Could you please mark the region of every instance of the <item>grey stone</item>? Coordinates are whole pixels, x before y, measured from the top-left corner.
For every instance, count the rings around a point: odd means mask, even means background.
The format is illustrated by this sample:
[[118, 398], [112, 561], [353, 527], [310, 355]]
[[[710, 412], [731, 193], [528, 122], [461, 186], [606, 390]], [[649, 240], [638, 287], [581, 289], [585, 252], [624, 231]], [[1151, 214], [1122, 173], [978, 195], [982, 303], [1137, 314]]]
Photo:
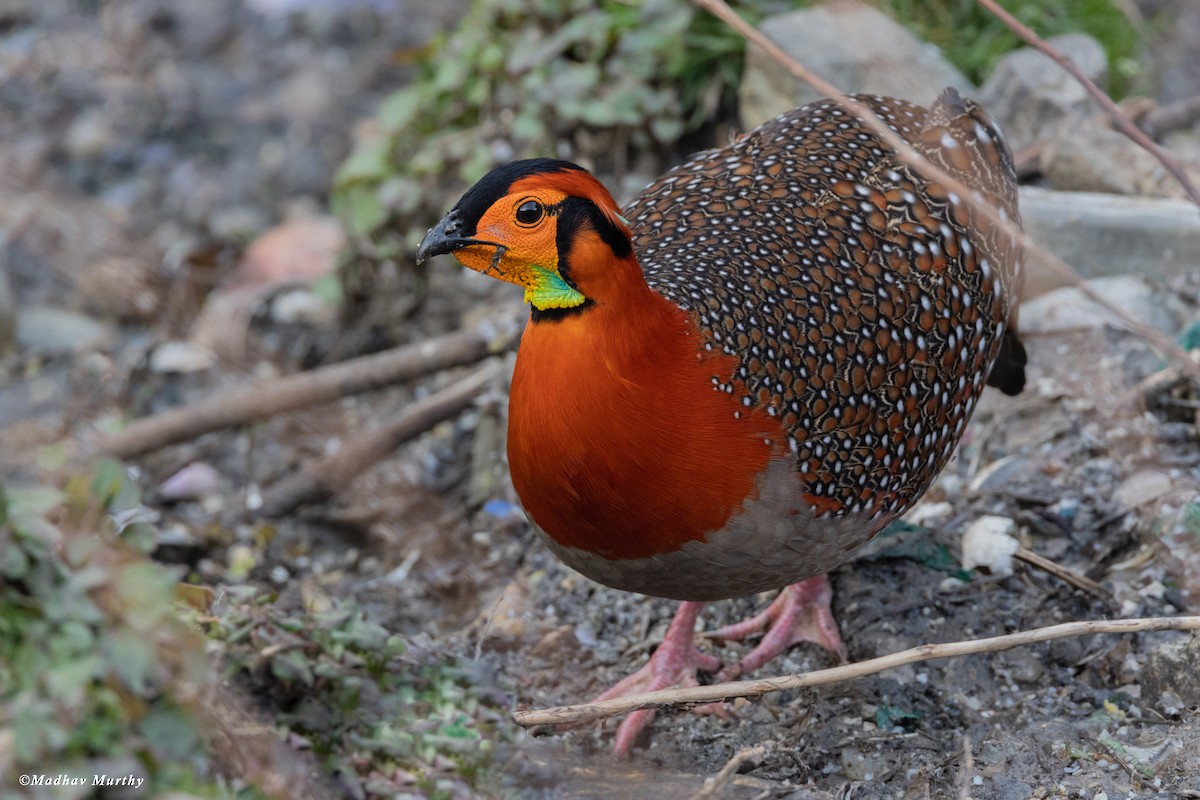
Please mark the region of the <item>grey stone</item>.
[[[1020, 327], [1023, 332], [1044, 334], [1080, 330], [1090, 330], [1106, 326], [1123, 327], [1122, 322], [1107, 308], [1090, 299], [1077, 287], [1067, 286], [1056, 289], [1023, 304], [1020, 313]], [[1168, 333], [1172, 333], [1179, 327], [1159, 293], [1139, 275], [1099, 277], [1085, 282], [1087, 286], [1109, 304], [1136, 320]]]
[[101, 349], [112, 340], [112, 332], [108, 327], [85, 315], [54, 307], [31, 307], [20, 312], [17, 322], [17, 342], [29, 351], [45, 355], [60, 355]]
[[1149, 654], [1142, 671], [1141, 684], [1143, 701], [1154, 704], [1169, 694], [1186, 706], [1200, 705], [1200, 637], [1193, 635], [1178, 638], [1163, 644]]
[[[924, 43], [884, 13], [869, 6], [845, 0], [766, 18], [759, 27], [769, 38], [807, 67], [846, 93], [870, 93], [896, 97], [928, 105], [949, 85], [973, 95], [975, 87], [934, 46]], [[797, 80], [759, 48], [749, 48], [739, 94], [742, 124], [748, 129], [793, 108], [822, 98], [824, 94]]]
[[[1040, 158], [1040, 170], [1050, 185], [1056, 190], [1100, 192], [1186, 199], [1184, 189], [1166, 170], [1153, 155], [1120, 132], [1107, 127], [1093, 116], [1070, 125], [1061, 125], [1052, 133]], [[1200, 155], [1184, 155], [1176, 153], [1176, 159], [1195, 182], [1200, 182]]]
[[[1194, 272], [1200, 267], [1200, 214], [1192, 204], [1182, 201], [1106, 194], [1053, 191], [1023, 186], [1020, 191], [1020, 204], [1026, 230], [1032, 240], [1070, 264], [1085, 278], [1127, 274], [1141, 275], [1155, 282]], [[1033, 297], [1069, 282], [1031, 260], [1028, 265], [1024, 297]]]
[[[1022, 48], [1003, 57], [980, 89], [977, 98], [999, 122], [1014, 150], [1018, 150], [1050, 135], [1065, 120], [1093, 113], [1098, 110], [1095, 102], [1081, 85], [1051, 58], [1032, 48]], [[1052, 37], [1049, 42], [1102, 88], [1106, 84], [1107, 58], [1101, 45], [1090, 36], [1079, 32]]]

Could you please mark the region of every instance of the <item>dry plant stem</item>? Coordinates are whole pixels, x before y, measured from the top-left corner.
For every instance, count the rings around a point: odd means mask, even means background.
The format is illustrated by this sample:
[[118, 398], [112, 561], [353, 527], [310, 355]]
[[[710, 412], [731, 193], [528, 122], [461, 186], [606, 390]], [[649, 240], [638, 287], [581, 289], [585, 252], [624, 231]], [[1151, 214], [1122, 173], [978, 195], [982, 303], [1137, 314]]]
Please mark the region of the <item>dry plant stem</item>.
[[407, 380], [429, 373], [476, 362], [511, 345], [516, 337], [505, 335], [498, 342], [479, 330], [463, 331], [302, 373], [260, 382], [239, 390], [218, 393], [191, 405], [136, 421], [101, 443], [101, 451], [117, 458], [131, 458], [167, 445], [190, 439], [212, 431], [243, 425], [281, 413], [311, 406]]
[[758, 764], [766, 754], [767, 748], [763, 744], [751, 747], [744, 748], [735, 753], [717, 774], [707, 780], [702, 789], [691, 796], [688, 800], [699, 800], [703, 798], [718, 798], [726, 796], [726, 791], [742, 766], [747, 763]]
[[927, 178], [941, 183], [960, 196], [964, 202], [998, 228], [1012, 241], [1018, 244], [1027, 255], [1076, 286], [1084, 296], [1107, 309], [1130, 330], [1149, 342], [1195, 381], [1200, 383], [1200, 365], [1193, 361], [1173, 340], [1115, 307], [1084, 283], [1078, 273], [1066, 263], [1032, 241], [1020, 227], [1007, 218], [1002, 218], [990, 204], [976, 198], [977, 193], [931, 162], [907, 143], [862, 103], [848, 96], [789, 56], [764, 34], [745, 21], [722, 0], [693, 0], [697, 5], [709, 11], [743, 35], [748, 41], [760, 48], [798, 79], [807, 83], [859, 118], [906, 163], [918, 170]]
[[984, 639], [938, 644], [928, 644], [853, 664], [791, 676], [748, 681], [735, 681], [691, 688], [669, 689], [617, 698], [601, 702], [517, 712], [513, 715], [516, 723], [526, 727], [538, 725], [573, 724], [624, 714], [643, 708], [667, 708], [675, 706], [725, 701], [740, 697], [755, 697], [770, 693], [852, 680], [910, 664], [943, 658], [1004, 651], [1015, 647], [1076, 636], [1174, 630], [1200, 630], [1200, 616], [1182, 616], [1122, 620], [1073, 622]]
[[1105, 600], [1112, 600], [1111, 594], [1102, 586], [1096, 582], [1045, 557], [1024, 547], [1019, 547], [1014, 557], [1051, 574], [1071, 585]]
[[463, 379], [436, 393], [413, 403], [377, 427], [368, 430], [346, 443], [335, 453], [312, 463], [299, 473], [275, 483], [265, 494], [263, 504], [258, 512], [260, 516], [275, 518], [288, 514], [303, 504], [323, 501], [341, 491], [360, 473], [392, 453], [402, 444], [466, 408], [482, 390], [500, 374], [499, 365], [492, 363], [479, 368]]
[[1191, 127], [1200, 121], [1200, 95], [1196, 95], [1189, 98], [1150, 110], [1139, 120], [1139, 126], [1147, 135], [1156, 140], [1171, 132]]
[[960, 748], [962, 755], [962, 764], [957, 783], [959, 800], [970, 800], [972, 788], [972, 779], [974, 775], [974, 765], [970, 737], [964, 734], [960, 741]]
[[975, 0], [1030, 45], [1052, 59], [1077, 80], [1102, 107], [1122, 133], [1153, 155], [1180, 184], [1193, 202], [1200, 207], [1200, 192], [1177, 161], [1160, 147], [1124, 113], [1110, 97], [1092, 81], [1068, 58], [1054, 49], [1051, 45], [993, 0]]

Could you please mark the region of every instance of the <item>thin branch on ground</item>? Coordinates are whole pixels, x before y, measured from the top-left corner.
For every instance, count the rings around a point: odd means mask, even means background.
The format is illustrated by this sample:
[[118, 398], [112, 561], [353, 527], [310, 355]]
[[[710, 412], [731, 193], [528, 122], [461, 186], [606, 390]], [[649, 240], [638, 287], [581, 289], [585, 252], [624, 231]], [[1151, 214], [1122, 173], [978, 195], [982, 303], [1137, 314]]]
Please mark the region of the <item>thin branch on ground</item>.
[[1024, 547], [1020, 547], [1015, 553], [1014, 557], [1048, 573], [1081, 590], [1108, 601], [1113, 599], [1111, 593], [1098, 583], [1083, 575], [1059, 564], [1039, 554]]
[[894, 151], [903, 162], [913, 167], [928, 179], [936, 181], [959, 195], [962, 201], [985, 218], [1024, 250], [1025, 254], [1073, 285], [1086, 297], [1106, 309], [1127, 328], [1151, 344], [1195, 381], [1200, 383], [1200, 365], [1191, 359], [1172, 339], [1113, 305], [1083, 281], [1078, 272], [1065, 262], [1036, 243], [1013, 221], [1000, 215], [990, 203], [976, 198], [978, 194], [920, 153], [888, 126], [863, 103], [847, 95], [791, 57], [769, 38], [732, 10], [724, 0], [692, 0], [699, 6], [712, 13], [766, 53], [796, 78], [807, 83], [857, 117]]
[[297, 474], [279, 481], [268, 489], [258, 513], [262, 516], [276, 518], [286, 515], [302, 505], [326, 500], [341, 491], [358, 475], [379, 461], [389, 456], [402, 444], [465, 409], [485, 387], [499, 376], [501, 371], [498, 364], [490, 363], [477, 369], [465, 378], [438, 392], [413, 403], [377, 427], [368, 430], [346, 443], [335, 453], [310, 464]]
[[857, 663], [790, 676], [747, 681], [736, 681], [696, 687], [670, 689], [643, 693], [592, 703], [516, 712], [513, 720], [522, 726], [573, 724], [625, 714], [644, 708], [663, 709], [678, 706], [727, 701], [740, 697], [756, 697], [774, 692], [785, 691], [852, 680], [907, 665], [936, 659], [1005, 651], [1016, 647], [1059, 639], [1100, 634], [1119, 634], [1174, 630], [1200, 630], [1200, 615], [1133, 619], [1073, 622], [989, 638], [939, 644], [927, 644]]
[[519, 328], [498, 327], [499, 335], [479, 330], [462, 331], [301, 373], [259, 382], [239, 390], [219, 392], [190, 405], [136, 421], [100, 443], [100, 450], [116, 458], [131, 458], [162, 447], [225, 428], [240, 426], [281, 413], [313, 406], [450, 368], [478, 362], [489, 355], [508, 349], [515, 343]]
[[971, 741], [969, 735], [963, 734], [960, 741], [960, 751], [962, 755], [962, 763], [957, 783], [958, 794], [959, 800], [971, 800], [974, 772], [974, 762], [971, 750]]
[[766, 754], [767, 748], [764, 744], [755, 746], [743, 748], [733, 755], [718, 773], [706, 780], [701, 790], [692, 795], [688, 800], [698, 800], [702, 798], [725, 797], [727, 790], [740, 769], [744, 764], [751, 763], [756, 764], [761, 761]]
[[1168, 133], [1192, 127], [1200, 121], [1200, 94], [1149, 110], [1136, 121], [1138, 125], [1151, 139], [1159, 140]]
[[1053, 60], [1079, 82], [1084, 88], [1101, 106], [1119, 130], [1157, 159], [1163, 167], [1183, 188], [1193, 203], [1200, 207], [1200, 192], [1177, 160], [1164, 150], [1129, 118], [1108, 95], [1080, 70], [1077, 65], [993, 0], [976, 0], [980, 4], [1027, 43]]

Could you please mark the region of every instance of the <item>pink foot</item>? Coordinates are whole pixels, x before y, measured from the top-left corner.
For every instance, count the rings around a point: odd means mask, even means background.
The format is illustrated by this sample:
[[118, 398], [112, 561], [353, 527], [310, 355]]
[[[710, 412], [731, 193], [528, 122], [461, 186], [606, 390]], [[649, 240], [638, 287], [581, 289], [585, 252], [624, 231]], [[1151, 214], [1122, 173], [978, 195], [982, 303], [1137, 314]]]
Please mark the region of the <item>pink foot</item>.
[[[698, 685], [696, 670], [714, 672], [721, 666], [718, 658], [696, 650], [694, 642], [695, 623], [702, 604], [697, 602], [682, 602], [679, 607], [662, 642], [647, 663], [641, 669], [622, 680], [598, 697], [598, 701], [677, 686], [693, 687]], [[653, 709], [642, 709], [629, 714], [618, 728], [614, 744], [614, 754], [621, 757], [629, 751], [640, 732], [650, 723], [655, 713]]]
[[767, 609], [748, 620], [724, 627], [708, 635], [712, 638], [726, 640], [740, 640], [762, 629], [767, 631], [760, 643], [737, 664], [722, 671], [717, 677], [718, 681], [731, 680], [758, 668], [793, 645], [802, 642], [813, 642], [832, 652], [844, 663], [847, 657], [847, 651], [842, 641], [830, 607], [832, 591], [826, 576], [822, 575], [786, 587]]

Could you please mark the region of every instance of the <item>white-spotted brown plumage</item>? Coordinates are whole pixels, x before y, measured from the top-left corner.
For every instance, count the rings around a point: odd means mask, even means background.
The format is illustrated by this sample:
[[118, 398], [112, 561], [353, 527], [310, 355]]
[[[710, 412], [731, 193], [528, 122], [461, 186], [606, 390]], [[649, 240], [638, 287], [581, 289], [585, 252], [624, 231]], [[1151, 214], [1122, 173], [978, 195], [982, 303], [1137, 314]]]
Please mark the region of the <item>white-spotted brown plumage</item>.
[[[696, 316], [708, 349], [718, 349], [739, 361], [733, 379], [713, 376], [714, 389], [734, 395], [747, 408], [760, 408], [780, 420], [799, 471], [820, 514], [892, 518], [914, 504], [953, 452], [1004, 341], [1019, 278], [1019, 255], [961, 198], [905, 165], [866, 125], [829, 100], [784, 114], [723, 148], [698, 154], [645, 188], [626, 208], [636, 252], [650, 287]], [[1019, 223], [1012, 157], [987, 113], [949, 89], [930, 109], [883, 97], [858, 97], [903, 138]]]

